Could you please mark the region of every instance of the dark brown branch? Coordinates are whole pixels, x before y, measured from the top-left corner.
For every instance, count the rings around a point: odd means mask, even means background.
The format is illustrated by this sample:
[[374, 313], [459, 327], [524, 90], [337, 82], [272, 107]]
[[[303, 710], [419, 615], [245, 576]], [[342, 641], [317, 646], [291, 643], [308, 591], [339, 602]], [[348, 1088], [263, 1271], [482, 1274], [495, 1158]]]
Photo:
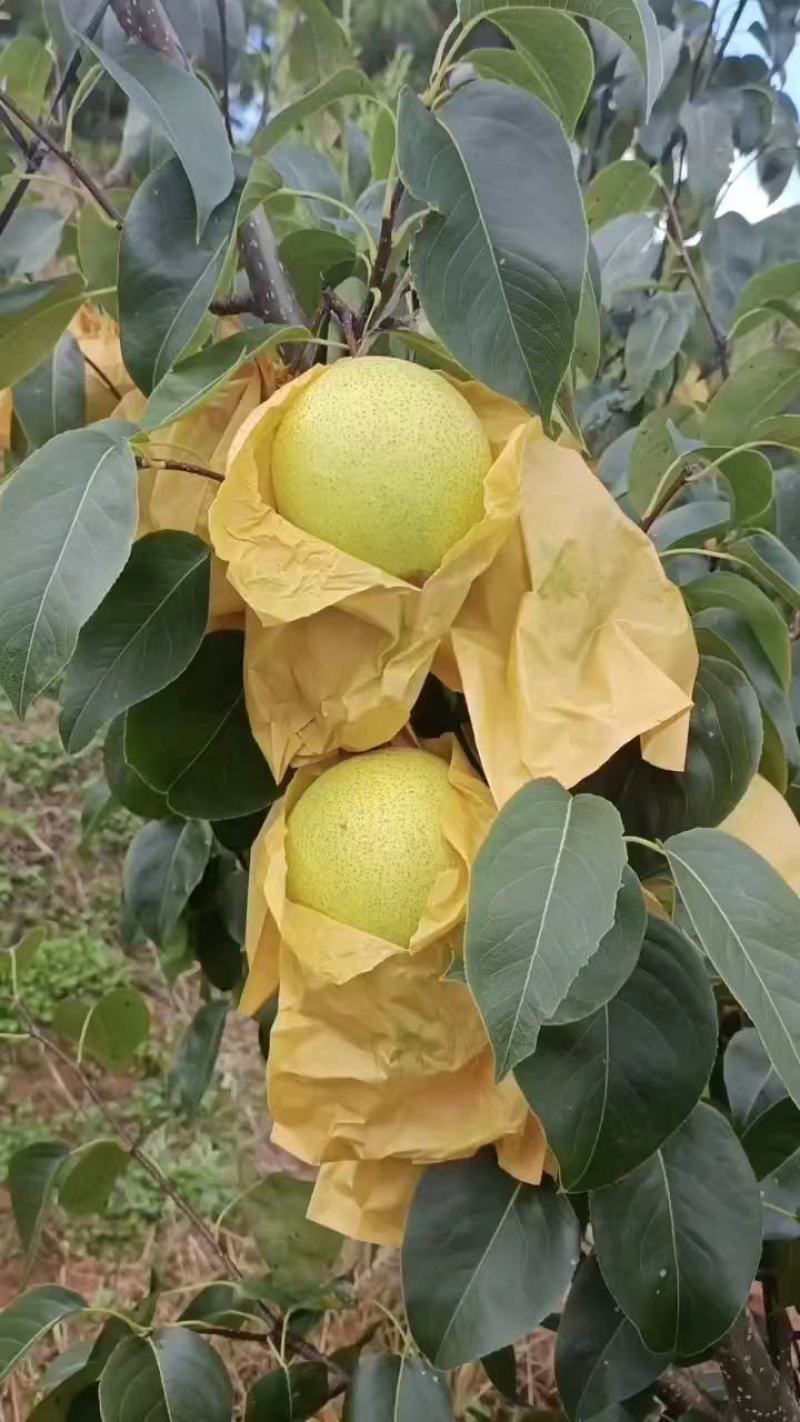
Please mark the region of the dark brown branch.
[[[45, 144], [39, 143], [30, 147], [25, 173], [14, 188], [0, 214], [0, 237], [6, 228], [23, 197], [32, 178], [40, 168], [47, 150]], [[58, 112], [59, 106], [75, 84], [83, 57], [79, 44], [73, 52], [51, 103], [48, 117], [52, 119]], [[91, 39], [99, 28], [111, 0], [101, 0], [91, 18], [85, 32], [87, 37]]]
[[715, 345], [723, 378], [727, 378], [729, 371], [729, 363], [727, 342], [725, 334], [716, 321], [710, 308], [709, 303], [695, 268], [683, 234], [675, 202], [665, 183], [661, 189], [667, 206], [669, 229], [684, 261], [686, 272], [694, 291]]
[[721, 0], [713, 0], [710, 10], [709, 18], [693, 66], [690, 80], [689, 95], [690, 99], [695, 96], [703, 59], [714, 29], [720, 5]]
[[246, 313], [255, 315], [257, 314], [255, 301], [252, 295], [241, 297], [233, 297], [228, 299], [213, 301], [209, 304], [209, 311], [213, 314], [221, 317], [237, 315]]
[[128, 36], [161, 53], [168, 59], [186, 69], [190, 67], [188, 58], [181, 43], [176, 30], [159, 0], [146, 0], [145, 4], [139, 0], [113, 0], [114, 13], [121, 27]]
[[674, 481], [670, 483], [653, 508], [641, 520], [641, 527], [646, 533], [676, 495], [683, 487], [691, 475], [691, 466], [688, 462], [677, 474]]
[[388, 211], [383, 215], [375, 257], [368, 284], [368, 293], [360, 319], [359, 327], [361, 332], [372, 310], [376, 300], [375, 292], [381, 293], [383, 285], [391, 258], [393, 242], [393, 228], [404, 190], [403, 180], [398, 178], [392, 192]]
[[721, 41], [710, 70], [709, 79], [713, 78], [714, 74], [724, 58], [727, 47], [740, 21], [748, 0], [739, 0], [728, 26]]
[[81, 354], [84, 361], [95, 373], [115, 398], [119, 401], [123, 398], [121, 392], [98, 364], [81, 349]]
[[697, 1413], [713, 1422], [723, 1422], [724, 1414], [705, 1390], [701, 1388], [689, 1371], [684, 1369], [675, 1369], [662, 1378], [657, 1385], [656, 1391], [665, 1405], [665, 1413], [668, 1417], [676, 1419], [682, 1417], [689, 1411]]
[[[29, 1037], [69, 1069], [86, 1095], [90, 1098], [108, 1125], [131, 1156], [190, 1223], [209, 1251], [238, 1280], [244, 1280], [244, 1273], [229, 1253], [224, 1243], [167, 1177], [156, 1162], [144, 1151], [130, 1130], [108, 1106], [100, 1093], [80, 1065], [37, 1025], [22, 1001], [15, 997], [13, 1005], [23, 1022]], [[305, 1339], [284, 1330], [281, 1316], [259, 1300], [257, 1306], [269, 1327], [273, 1342], [284, 1343], [290, 1351], [305, 1359], [326, 1366], [335, 1389], [340, 1390], [346, 1382], [346, 1375], [340, 1367]], [[258, 1334], [259, 1341], [267, 1335]]]
[[123, 218], [110, 202], [102, 189], [80, 163], [57, 142], [34, 120], [29, 116], [5, 93], [0, 93], [0, 104], [37, 137], [41, 143], [58, 157], [91, 194], [97, 202], [120, 230], [123, 225]]
[[344, 334], [350, 356], [355, 357], [358, 353], [358, 336], [355, 328], [359, 319], [356, 313], [343, 302], [331, 288], [326, 287], [323, 292], [323, 296], [327, 303], [329, 311], [335, 315], [341, 326]]
[[239, 229], [239, 249], [251, 289], [256, 314], [264, 321], [279, 324], [306, 325], [305, 316], [280, 258], [277, 240], [263, 209], [258, 207]]
[[217, 0], [217, 8], [219, 20], [222, 62], [222, 109], [223, 117], [229, 142], [232, 148], [234, 147], [234, 138], [231, 120], [230, 107], [229, 78], [229, 50], [227, 28], [227, 0]]
[[732, 1408], [740, 1422], [800, 1422], [800, 1406], [791, 1389], [773, 1365], [749, 1309], [744, 1311], [723, 1341], [717, 1345], [715, 1352]]

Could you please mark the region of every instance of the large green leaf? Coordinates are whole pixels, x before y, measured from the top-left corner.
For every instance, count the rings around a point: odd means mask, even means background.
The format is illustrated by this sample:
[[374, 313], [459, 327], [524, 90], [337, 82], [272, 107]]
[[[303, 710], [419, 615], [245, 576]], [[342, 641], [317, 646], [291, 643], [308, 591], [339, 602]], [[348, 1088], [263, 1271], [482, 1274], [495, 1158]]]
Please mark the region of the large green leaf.
[[[90, 287], [104, 291], [104, 295], [97, 298], [98, 304], [116, 319], [118, 313], [117, 288], [119, 255], [121, 233], [96, 204], [86, 202], [81, 208], [76, 227], [78, 261], [86, 281]], [[133, 195], [131, 189], [111, 187], [105, 191], [117, 211], [124, 214], [129, 206]]]
[[195, 209], [191, 188], [179, 161], [173, 158], [149, 174], [136, 193], [127, 215], [119, 252], [119, 303], [122, 352], [127, 368], [141, 390], [149, 394], [181, 356], [205, 318], [233, 238], [238, 201], [238, 188], [213, 211], [198, 241], [196, 234]]
[[418, 1346], [437, 1368], [452, 1368], [479, 1358], [517, 1340], [536, 1326], [558, 1303], [571, 1278], [579, 1254], [577, 1221], [567, 1199], [549, 1188], [524, 1185], [501, 1170], [491, 1151], [469, 1159], [430, 1167], [423, 1176], [412, 1205], [404, 1241], [402, 1259], [404, 1296], [410, 1328]]
[[255, 1381], [248, 1391], [243, 1422], [302, 1422], [316, 1415], [329, 1397], [328, 1371], [324, 1364], [300, 1362], [287, 1367], [279, 1367]]
[[636, 965], [644, 936], [647, 919], [647, 912], [639, 881], [630, 866], [623, 867], [621, 886], [617, 898], [614, 923], [601, 940], [597, 950], [578, 974], [556, 1011], [548, 1020], [547, 1026], [563, 1025], [589, 1016], [613, 998], [629, 977]]
[[139, 829], [128, 848], [123, 869], [123, 892], [126, 905], [147, 937], [159, 947], [166, 946], [190, 897], [203, 875], [210, 855], [212, 839], [210, 827], [204, 820], [154, 820]]
[[261, 808], [278, 796], [278, 791], [251, 732], [244, 703], [242, 633], [223, 631], [207, 635], [190, 666], [176, 681], [146, 701], [130, 709], [126, 716], [125, 757], [146, 783], [166, 795], [168, 807], [176, 814], [197, 818], [225, 819], [241, 816]]
[[108, 53], [84, 36], [83, 41], [131, 101], [166, 138], [184, 169], [192, 191], [196, 209], [195, 224], [197, 235], [201, 235], [212, 212], [230, 194], [235, 178], [230, 148], [220, 111], [209, 89], [191, 71], [182, 69], [145, 44], [128, 43], [118, 56]]
[[0, 293], [0, 388], [13, 385], [34, 370], [48, 355], [84, 299], [84, 284], [81, 275], [75, 273], [62, 277], [10, 286]]
[[745, 1155], [725, 1118], [709, 1107], [701, 1104], [663, 1146], [634, 1172], [591, 1196], [591, 1221], [598, 1260], [607, 1286], [650, 1350], [691, 1355], [701, 1351], [725, 1334], [745, 1304], [759, 1261], [761, 1246], [761, 1213], [757, 1182]]
[[150, 431], [172, 423], [200, 407], [249, 360], [261, 353], [305, 333], [299, 328], [259, 325], [212, 344], [181, 361], [163, 377], [150, 396], [141, 422], [144, 429]]
[[8, 1377], [40, 1340], [44, 1338], [59, 1321], [87, 1309], [88, 1305], [82, 1297], [74, 1292], [55, 1285], [46, 1285], [32, 1290], [15, 1298], [0, 1314], [0, 1384]]
[[616, 161], [598, 172], [589, 185], [584, 199], [587, 219], [590, 230], [594, 231], [613, 219], [631, 213], [653, 210], [660, 205], [659, 189], [651, 168], [637, 158]]
[[412, 1356], [382, 1355], [366, 1355], [359, 1359], [345, 1398], [343, 1422], [423, 1422], [453, 1422], [453, 1408], [445, 1383], [424, 1361]]
[[650, 838], [661, 838], [698, 825], [715, 826], [726, 818], [743, 796], [759, 766], [763, 741], [762, 718], [757, 694], [742, 670], [728, 661], [702, 655], [694, 690], [685, 768], [680, 772], [668, 772], [637, 759], [626, 779], [617, 801], [627, 832]]
[[648, 113], [663, 82], [663, 65], [660, 40], [655, 18], [646, 0], [526, 0], [479, 0], [459, 0], [459, 15], [464, 23], [474, 22], [483, 16], [494, 19], [508, 9], [522, 11], [532, 8], [567, 12], [575, 16], [593, 21], [607, 28], [629, 48], [638, 62], [645, 80]]
[[703, 425], [703, 435], [710, 444], [737, 445], [752, 440], [754, 427], [760, 421], [781, 413], [800, 391], [800, 351], [791, 349], [774, 349], [762, 351], [742, 363], [722, 385], [711, 400]]
[[786, 1090], [768, 1056], [755, 1028], [749, 1027], [738, 1030], [730, 1040], [724, 1054], [723, 1064], [724, 1082], [732, 1117], [738, 1131], [743, 1132], [765, 1111], [777, 1101], [786, 1097]]
[[572, 1422], [587, 1422], [648, 1386], [662, 1373], [669, 1363], [669, 1355], [653, 1353], [644, 1344], [636, 1329], [615, 1302], [605, 1285], [595, 1257], [589, 1256], [583, 1260], [573, 1281], [559, 1324], [555, 1360], [556, 1380], [561, 1401]]
[[109, 727], [104, 744], [104, 772], [110, 790], [116, 801], [134, 814], [144, 819], [159, 819], [169, 817], [170, 813], [166, 800], [166, 796], [150, 787], [124, 759], [124, 747], [125, 715], [115, 718]]
[[307, 93], [272, 115], [258, 135], [254, 143], [254, 152], [259, 155], [265, 155], [290, 133], [292, 129], [316, 113], [333, 105], [344, 99], [371, 95], [374, 88], [366, 75], [358, 69], [347, 67], [324, 79]]
[[140, 1422], [146, 1417], [171, 1422], [231, 1422], [233, 1407], [233, 1388], [221, 1359], [205, 1340], [187, 1329], [176, 1327], [156, 1330], [150, 1337], [129, 1337], [119, 1343], [106, 1364], [100, 1380], [100, 1402], [103, 1422]]
[[703, 962], [693, 945], [673, 926], [653, 918], [649, 923], [637, 966], [614, 998], [592, 1016], [566, 1026], [541, 1028], [535, 1054], [516, 1068], [516, 1079], [546, 1132], [549, 1145], [559, 1163], [562, 1183], [568, 1191], [595, 1189], [610, 1184], [646, 1160], [689, 1114], [703, 1093], [716, 1056], [717, 1024], [715, 1003]]
[[135, 463], [128, 446], [98, 427], [62, 434], [31, 456], [3, 488], [0, 499], [0, 682], [19, 716], [62, 670], [74, 651], [80, 629], [104, 597], [126, 563], [137, 521], [137, 476]]
[[490, 1034], [499, 1078], [533, 1052], [541, 1023], [553, 1017], [577, 976], [613, 924], [625, 855], [621, 819], [611, 803], [589, 795], [571, 796], [553, 780], [540, 780], [523, 787], [502, 810], [477, 858], [472, 878], [465, 950], [466, 977]]
[[399, 116], [398, 155], [401, 173], [411, 193], [431, 208], [414, 239], [411, 269], [427, 318], [453, 355], [486, 384], [548, 417], [571, 356], [586, 257], [586, 227], [570, 151], [563, 131], [552, 112], [531, 94], [496, 81], [480, 79], [461, 88], [434, 116], [408, 88], [402, 93]]
[[183, 1111], [190, 1115], [196, 1112], [211, 1080], [219, 1051], [230, 1004], [224, 999], [217, 999], [201, 1005], [182, 1035], [169, 1072], [169, 1086], [171, 1097]]
[[800, 1110], [791, 1099], [785, 1098], [772, 1104], [755, 1119], [741, 1137], [741, 1142], [759, 1183], [765, 1239], [800, 1239]]
[[795, 1102], [800, 1103], [800, 900], [782, 877], [763, 858], [745, 844], [720, 831], [695, 829], [673, 837], [665, 846], [674, 879], [697, 936], [716, 969], [752, 1020], [780, 1077]]
[[30, 1144], [15, 1152], [9, 1162], [6, 1183], [9, 1192], [15, 1223], [29, 1266], [32, 1262], [37, 1251], [45, 1218], [51, 1201], [56, 1182], [69, 1155], [69, 1149], [59, 1141], [43, 1141]]
[[647, 390], [658, 372], [673, 361], [683, 345], [692, 320], [696, 313], [696, 305], [692, 296], [687, 293], [657, 292], [651, 295], [628, 329], [624, 354], [627, 385], [633, 397], [640, 398]]
[[734, 320], [739, 334], [752, 329], [761, 322], [774, 317], [776, 311], [768, 304], [776, 299], [800, 299], [800, 260], [781, 264], [755, 274], [748, 282], [740, 296], [734, 314]]
[[795, 611], [800, 610], [800, 560], [771, 532], [760, 530], [727, 544], [732, 554], [742, 559], [765, 586], [784, 600]]
[[695, 579], [683, 588], [683, 595], [691, 614], [715, 607], [727, 609], [737, 614], [747, 622], [785, 688], [789, 687], [791, 676], [791, 646], [787, 624], [776, 606], [763, 591], [750, 580], [735, 573], [719, 570], [707, 576]]
[[56, 435], [82, 426], [86, 420], [86, 373], [84, 360], [78, 343], [69, 332], [65, 332], [44, 361], [14, 388], [14, 409], [32, 449], [38, 448]]
[[83, 749], [103, 724], [173, 681], [190, 663], [203, 638], [208, 618], [210, 554], [207, 544], [193, 534], [168, 530], [147, 535], [135, 544], [126, 568], [82, 630], [62, 687], [60, 733], [70, 754]]
[[341, 1250], [342, 1240], [339, 1234], [306, 1217], [313, 1187], [311, 1183], [291, 1175], [276, 1172], [262, 1179], [241, 1198], [234, 1218], [240, 1218], [269, 1266], [271, 1282], [278, 1288], [284, 1288], [299, 1296], [308, 1296], [328, 1277]]
[[700, 652], [729, 660], [743, 671], [756, 691], [764, 717], [766, 747], [768, 737], [779, 740], [788, 761], [793, 765], [800, 764], [800, 746], [786, 690], [751, 625], [738, 613], [722, 607], [711, 607], [695, 615], [693, 622]]
[[120, 986], [112, 989], [94, 1003], [68, 998], [62, 999], [57, 1005], [54, 1016], [54, 1025], [59, 1033], [79, 1046], [81, 1053], [93, 1056], [111, 1072], [122, 1072], [130, 1066], [138, 1049], [148, 1038], [150, 1027], [150, 1015], [145, 999], [134, 986]]
[[116, 1138], [105, 1138], [89, 1142], [73, 1153], [59, 1179], [58, 1199], [61, 1206], [71, 1214], [84, 1215], [93, 1213], [103, 1209], [117, 1179], [126, 1171], [131, 1159], [130, 1153], [122, 1147]]
[[61, 1380], [44, 1395], [28, 1416], [27, 1422], [102, 1422], [99, 1406], [97, 1381], [102, 1370], [101, 1363], [93, 1362]]
[[552, 109], [569, 133], [573, 131], [588, 98], [594, 73], [592, 47], [578, 24], [567, 15], [555, 10], [527, 8], [516, 8], [492, 14], [493, 23], [511, 39], [516, 52], [495, 48], [470, 51], [466, 56], [482, 77], [514, 83], [528, 89]]

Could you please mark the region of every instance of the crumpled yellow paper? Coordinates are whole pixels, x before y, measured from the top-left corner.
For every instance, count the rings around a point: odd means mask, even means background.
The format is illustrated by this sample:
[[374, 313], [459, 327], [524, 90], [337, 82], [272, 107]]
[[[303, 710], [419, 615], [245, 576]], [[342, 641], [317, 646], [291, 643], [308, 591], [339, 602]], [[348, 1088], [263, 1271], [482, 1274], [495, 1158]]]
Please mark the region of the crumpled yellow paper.
[[791, 808], [776, 788], [760, 775], [755, 775], [739, 803], [718, 828], [742, 841], [762, 856], [786, 881], [795, 892], [800, 894], [800, 826]]
[[68, 329], [75, 338], [84, 357], [86, 398], [86, 424], [107, 418], [113, 414], [120, 399], [134, 389], [134, 384], [123, 362], [121, 351], [118, 325], [114, 320], [89, 303], [84, 303], [72, 318]]
[[325, 766], [306, 767], [295, 776], [282, 803], [274, 808], [253, 848], [246, 942], [250, 969], [240, 1009], [255, 1015], [279, 987], [279, 1004], [269, 1043], [268, 1090], [274, 1142], [305, 1162], [322, 1166], [309, 1209], [310, 1217], [351, 1237], [393, 1245], [401, 1240], [413, 1189], [425, 1164], [466, 1157], [494, 1142], [501, 1164], [519, 1179], [539, 1182], [547, 1152], [543, 1133], [511, 1076], [496, 1086], [491, 1049], [480, 1017], [464, 983], [444, 981], [444, 974], [460, 948], [471, 864], [496, 813], [491, 795], [450, 736], [426, 746], [448, 760], [453, 793], [442, 824], [459, 862], [439, 875], [409, 948], [401, 948], [292, 902], [286, 895], [285, 826], [293, 804]]
[[692, 691], [699, 657], [681, 592], [666, 577], [652, 542], [622, 511], [580, 455], [528, 430], [523, 445], [520, 525], [483, 576], [476, 581], [452, 629], [451, 642], [478, 747], [492, 792], [499, 806], [530, 779], [551, 776], [569, 788], [600, 767], [625, 743], [640, 735], [645, 759], [664, 768], [679, 769], [684, 765]]
[[209, 525], [215, 550], [228, 565], [227, 576], [248, 606], [245, 672], [248, 709], [253, 732], [278, 780], [290, 765], [315, 760], [338, 749], [363, 750], [390, 740], [404, 725], [440, 646], [472, 583], [488, 567], [512, 529], [518, 513], [520, 470], [525, 428], [541, 426], [516, 405], [473, 382], [451, 381], [471, 404], [486, 430], [495, 459], [484, 481], [484, 517], [448, 552], [438, 570], [418, 587], [359, 560], [306, 533], [282, 518], [273, 507], [269, 455], [279, 423], [300, 389], [329, 373], [318, 365], [281, 388], [245, 422], [230, 451], [226, 479], [209, 513]]

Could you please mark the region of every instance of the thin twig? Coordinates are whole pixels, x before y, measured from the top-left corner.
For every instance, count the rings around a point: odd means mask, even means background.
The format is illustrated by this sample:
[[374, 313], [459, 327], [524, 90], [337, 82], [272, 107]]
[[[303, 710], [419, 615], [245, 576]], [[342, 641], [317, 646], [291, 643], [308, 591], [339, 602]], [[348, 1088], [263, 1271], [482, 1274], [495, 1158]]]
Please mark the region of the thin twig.
[[[5, 229], [24, 196], [31, 179], [35, 175], [42, 163], [47, 149], [41, 142], [30, 148], [25, 172], [16, 185], [0, 213], [0, 237]], [[77, 45], [66, 67], [50, 106], [48, 118], [52, 119], [57, 115], [59, 106], [74, 84], [78, 74], [83, 57], [81, 47]], [[101, 0], [86, 27], [85, 36], [91, 40], [99, 28], [111, 0]]]
[[105, 385], [117, 401], [121, 401], [123, 397], [121, 392], [106, 373], [85, 351], [81, 349], [81, 354], [84, 361], [95, 373], [98, 377]]
[[220, 484], [224, 482], [224, 475], [204, 466], [170, 459], [164, 460], [157, 458], [144, 458], [137, 455], [136, 461], [138, 468], [147, 468], [170, 469], [178, 471], [187, 472], [209, 479]]
[[653, 507], [642, 517], [640, 525], [643, 531], [647, 532], [672, 500], [688, 481], [691, 476], [691, 465], [687, 462], [681, 470], [674, 482], [669, 483], [663, 494]]
[[327, 287], [322, 291], [330, 312], [334, 313], [342, 328], [350, 356], [355, 357], [358, 353], [358, 336], [356, 332], [356, 325], [359, 319], [356, 313], [344, 303], [331, 288]]
[[0, 104], [12, 113], [16, 119], [32, 132], [75, 176], [86, 188], [114, 223], [118, 229], [122, 230], [123, 218], [110, 202], [103, 190], [77, 160], [70, 154], [35, 121], [28, 115], [5, 93], [0, 93]]
[[0, 122], [6, 130], [12, 141], [22, 153], [28, 162], [30, 162], [32, 148], [28, 141], [13, 121], [9, 114], [0, 108]]
[[713, 77], [724, 57], [726, 49], [740, 21], [748, 0], [739, 0], [727, 29], [721, 41], [712, 64], [709, 75], [709, 80]]
[[398, 178], [394, 186], [388, 208], [382, 218], [376, 253], [368, 283], [368, 292], [360, 319], [361, 330], [365, 324], [376, 300], [375, 292], [381, 292], [391, 258], [393, 242], [393, 228], [404, 191], [402, 179]]
[[[135, 1161], [150, 1177], [190, 1223], [207, 1248], [237, 1280], [243, 1281], [246, 1276], [222, 1241], [164, 1173], [155, 1160], [145, 1152], [126, 1124], [116, 1116], [78, 1062], [67, 1053], [46, 1033], [42, 1031], [19, 998], [15, 997], [13, 1006], [25, 1025], [28, 1037], [68, 1067], [83, 1091], [92, 1101], [108, 1125]], [[289, 1350], [306, 1360], [325, 1365], [338, 1391], [346, 1382], [346, 1375], [340, 1367], [305, 1339], [285, 1330], [281, 1316], [270, 1309], [263, 1301], [257, 1300], [256, 1304], [270, 1328], [273, 1340], [284, 1341]]]
[[716, 347], [723, 378], [727, 378], [729, 371], [728, 349], [725, 335], [713, 316], [705, 293], [696, 271], [683, 234], [675, 202], [666, 184], [662, 183], [661, 188], [667, 206], [669, 223], [673, 237], [684, 261], [686, 272], [692, 286]]
[[234, 297], [224, 300], [212, 301], [209, 305], [209, 310], [212, 314], [223, 317], [242, 314], [246, 313], [256, 315], [258, 314], [255, 300], [252, 294], [240, 297]]
[[705, 1390], [701, 1388], [689, 1371], [685, 1369], [675, 1369], [662, 1378], [657, 1385], [656, 1391], [665, 1405], [665, 1415], [671, 1418], [684, 1417], [687, 1411], [692, 1411], [706, 1418], [711, 1422], [723, 1422], [724, 1412], [717, 1405]]
[[710, 14], [692, 70], [689, 89], [689, 98], [692, 99], [695, 95], [704, 55], [713, 32], [717, 17], [721, 0], [713, 0], [710, 10]]
[[227, 15], [226, 8], [227, 0], [217, 0], [217, 8], [219, 19], [222, 60], [222, 113], [229, 142], [232, 148], [234, 147], [234, 138], [231, 120], [230, 107], [229, 80], [229, 52], [227, 28]]

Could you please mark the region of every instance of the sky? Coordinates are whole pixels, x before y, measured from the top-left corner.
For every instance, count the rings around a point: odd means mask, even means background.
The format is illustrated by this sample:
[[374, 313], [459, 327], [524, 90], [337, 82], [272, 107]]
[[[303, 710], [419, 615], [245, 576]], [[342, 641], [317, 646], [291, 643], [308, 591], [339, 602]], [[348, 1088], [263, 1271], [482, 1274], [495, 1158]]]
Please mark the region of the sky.
[[[718, 210], [720, 214], [726, 211], [737, 210], [754, 223], [769, 213], [800, 202], [800, 174], [795, 171], [779, 199], [771, 206], [757, 180], [755, 166], [747, 157], [738, 157], [734, 165], [734, 179]], [[727, 54], [761, 53], [759, 44], [749, 32], [749, 24], [762, 17], [759, 6], [752, 0], [745, 8], [739, 25], [728, 46]], [[796, 44], [787, 66], [786, 91], [800, 108], [800, 44]], [[723, 34], [736, 6], [736, 0], [723, 0], [718, 17], [718, 32]]]

